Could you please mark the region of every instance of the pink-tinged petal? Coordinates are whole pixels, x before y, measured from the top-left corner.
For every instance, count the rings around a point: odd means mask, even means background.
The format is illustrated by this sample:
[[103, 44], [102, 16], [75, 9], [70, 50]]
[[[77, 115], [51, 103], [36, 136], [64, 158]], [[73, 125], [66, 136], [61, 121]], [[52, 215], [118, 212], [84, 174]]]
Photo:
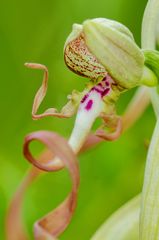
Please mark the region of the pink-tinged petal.
[[53, 154], [59, 158], [63, 164], [69, 171], [72, 181], [72, 188], [71, 192], [64, 202], [54, 210], [41, 219], [35, 223], [34, 228], [35, 240], [46, 239], [54, 239], [60, 235], [65, 229], [69, 223], [76, 206], [77, 199], [77, 195], [79, 183], [79, 169], [77, 159], [75, 155], [65, 139], [61, 137], [57, 134], [52, 132], [44, 131], [35, 132], [30, 134], [25, 138], [24, 147], [24, 154], [28, 161], [32, 163], [35, 166], [45, 171], [55, 171], [58, 169], [54, 168], [53, 158], [51, 161], [50, 159], [44, 163], [40, 162], [34, 158], [29, 150], [29, 143], [35, 140], [42, 142]]
[[17, 190], [13, 198], [7, 213], [6, 220], [6, 240], [27, 240], [29, 239], [25, 229], [24, 228], [22, 220], [21, 211], [24, 193], [25, 193], [26, 189], [30, 184], [33, 180], [36, 174], [36, 172], [34, 176], [34, 171], [31, 171], [24, 179], [23, 181]]
[[[11, 202], [7, 212], [5, 225], [6, 235], [6, 240], [27, 240], [29, 239], [27, 234], [23, 225], [22, 215], [21, 210], [22, 212], [22, 205], [24, 198], [26, 192], [28, 188], [31, 184], [37, 177], [41, 172], [42, 171], [34, 167], [32, 167], [28, 172], [21, 183], [14, 195]], [[40, 162], [44, 162], [47, 159], [53, 157], [53, 155], [51, 151], [46, 150], [40, 155], [39, 160]], [[61, 170], [61, 166], [59, 166], [60, 168]]]
[[46, 66], [41, 64], [35, 63], [25, 63], [25, 66], [29, 68], [35, 69], [39, 69], [44, 71], [44, 74], [42, 84], [38, 91], [37, 92], [34, 98], [32, 109], [32, 118], [36, 120], [37, 119], [38, 119], [49, 116], [53, 116], [61, 118], [67, 118], [71, 117], [74, 113], [74, 109], [67, 108], [67, 112], [66, 110], [63, 114], [63, 112], [57, 112], [57, 109], [53, 108], [51, 108], [47, 109], [44, 113], [40, 114], [37, 114], [39, 108], [46, 94], [48, 85], [48, 70]]

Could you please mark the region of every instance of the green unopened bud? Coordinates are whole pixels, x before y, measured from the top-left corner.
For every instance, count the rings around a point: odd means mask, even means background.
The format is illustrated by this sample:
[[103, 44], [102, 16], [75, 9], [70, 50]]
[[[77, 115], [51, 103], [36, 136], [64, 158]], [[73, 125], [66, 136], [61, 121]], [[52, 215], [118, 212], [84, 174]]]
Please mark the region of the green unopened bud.
[[65, 56], [65, 61], [68, 67], [72, 70], [81, 75], [94, 79], [103, 78], [108, 72], [120, 88], [131, 88], [140, 85], [140, 81], [143, 73], [144, 61], [144, 55], [140, 49], [136, 44], [130, 31], [123, 25], [117, 22], [111, 20], [99, 18], [99, 19], [86, 20], [82, 25], [74, 25], [73, 30], [66, 42], [64, 50]]

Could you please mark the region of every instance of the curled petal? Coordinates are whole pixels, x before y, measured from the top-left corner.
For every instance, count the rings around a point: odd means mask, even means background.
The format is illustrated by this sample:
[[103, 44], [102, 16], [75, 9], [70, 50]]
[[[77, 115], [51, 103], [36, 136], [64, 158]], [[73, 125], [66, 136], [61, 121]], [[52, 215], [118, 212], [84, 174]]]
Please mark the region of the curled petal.
[[[23, 225], [22, 215], [21, 212], [22, 208], [22, 204], [24, 199], [25, 194], [28, 188], [32, 183], [39, 175], [41, 172], [40, 170], [34, 167], [32, 167], [27, 173], [16, 192], [15, 193], [8, 209], [7, 213], [5, 227], [6, 225], [6, 240], [28, 240], [28, 236]], [[41, 162], [45, 162], [45, 158], [46, 159], [53, 157], [52, 151], [46, 150], [40, 155], [39, 160]], [[61, 165], [59, 167], [61, 170]], [[57, 167], [56, 165], [56, 169], [57, 171]]]
[[55, 171], [54, 164], [53, 160], [49, 160], [44, 163], [40, 162], [33, 157], [29, 150], [29, 143], [35, 140], [42, 142], [53, 154], [59, 158], [65, 167], [69, 170], [71, 178], [73, 183], [71, 192], [64, 202], [60, 205], [54, 210], [41, 219], [35, 223], [34, 230], [35, 238], [36, 240], [45, 239], [56, 239], [66, 228], [70, 221], [76, 205], [77, 199], [77, 194], [79, 183], [79, 169], [77, 160], [75, 155], [72, 150], [69, 146], [66, 140], [55, 133], [46, 131], [35, 132], [30, 134], [25, 138], [24, 147], [24, 154], [28, 161], [32, 163], [35, 166], [45, 171]]
[[[101, 118], [102, 117], [104, 121], [104, 125], [97, 130], [96, 132], [96, 136], [97, 136], [104, 139], [105, 140], [109, 141], [113, 141], [120, 137], [120, 136], [122, 132], [122, 118], [118, 116], [101, 114]], [[102, 128], [106, 127], [113, 128], [113, 131], [111, 132], [107, 132]]]
[[40, 114], [37, 114], [37, 112], [45, 96], [47, 91], [48, 81], [48, 70], [46, 66], [41, 64], [35, 63], [25, 63], [25, 66], [29, 68], [35, 69], [39, 69], [44, 71], [44, 74], [42, 84], [38, 91], [37, 92], [34, 98], [32, 109], [32, 118], [36, 120], [47, 116], [53, 116], [61, 118], [68, 118], [72, 116], [74, 114], [75, 110], [74, 108], [69, 108], [73, 106], [68, 105], [70, 106], [66, 108], [65, 107], [65, 111], [59, 112], [57, 112], [57, 109], [53, 108], [51, 108], [47, 109], [44, 113]]

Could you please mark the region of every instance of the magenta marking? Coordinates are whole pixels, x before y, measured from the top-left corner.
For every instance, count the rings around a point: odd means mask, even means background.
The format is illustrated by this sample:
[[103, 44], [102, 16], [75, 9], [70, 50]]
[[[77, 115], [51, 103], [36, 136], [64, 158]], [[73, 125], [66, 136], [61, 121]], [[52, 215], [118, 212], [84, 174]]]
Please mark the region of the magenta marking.
[[93, 104], [93, 100], [91, 99], [90, 99], [87, 104], [85, 108], [85, 109], [89, 111], [91, 108]]
[[105, 81], [107, 82], [105, 82], [106, 86], [109, 86], [109, 82]]
[[102, 85], [102, 83], [99, 83], [97, 86], [97, 87], [103, 89], [101, 90], [105, 89], [105, 85]]
[[91, 91], [95, 91], [101, 95], [101, 97], [103, 97], [109, 93], [110, 89], [111, 88], [108, 88], [100, 90], [97, 85], [95, 88], [94, 86], [91, 90]]
[[97, 88], [98, 87], [94, 87], [90, 90], [95, 91], [99, 93], [102, 94], [103, 91]]
[[103, 97], [108, 94], [108, 93], [110, 90], [110, 88], [108, 88], [104, 90], [101, 95]]
[[87, 94], [82, 98], [81, 103], [84, 103], [88, 97], [90, 95], [88, 94]]
[[103, 81], [107, 80], [107, 76], [106, 76], [101, 80]]

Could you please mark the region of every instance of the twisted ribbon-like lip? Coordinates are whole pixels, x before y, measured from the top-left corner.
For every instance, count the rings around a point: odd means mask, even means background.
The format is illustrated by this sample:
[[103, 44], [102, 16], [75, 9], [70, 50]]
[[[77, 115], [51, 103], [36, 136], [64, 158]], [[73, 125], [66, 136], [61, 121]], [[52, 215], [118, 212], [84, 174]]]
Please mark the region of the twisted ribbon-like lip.
[[[72, 180], [72, 189], [67, 198], [55, 209], [47, 215], [35, 223], [34, 228], [35, 239], [46, 239], [49, 237], [53, 237], [49, 239], [54, 239], [62, 233], [69, 223], [76, 206], [77, 200], [77, 196], [79, 184], [79, 169], [78, 162], [76, 156], [64, 138], [55, 133], [47, 131], [39, 131], [30, 134], [26, 136], [24, 143], [24, 155], [28, 161], [32, 163], [36, 167], [44, 171], [55, 171], [59, 170], [64, 166], [69, 170], [70, 176]], [[34, 158], [29, 149], [29, 146], [32, 141], [39, 141], [42, 143], [51, 151], [54, 156], [58, 156], [61, 162], [58, 169], [57, 164], [54, 165], [54, 158], [50, 159], [45, 159], [45, 162], [40, 162]]]

